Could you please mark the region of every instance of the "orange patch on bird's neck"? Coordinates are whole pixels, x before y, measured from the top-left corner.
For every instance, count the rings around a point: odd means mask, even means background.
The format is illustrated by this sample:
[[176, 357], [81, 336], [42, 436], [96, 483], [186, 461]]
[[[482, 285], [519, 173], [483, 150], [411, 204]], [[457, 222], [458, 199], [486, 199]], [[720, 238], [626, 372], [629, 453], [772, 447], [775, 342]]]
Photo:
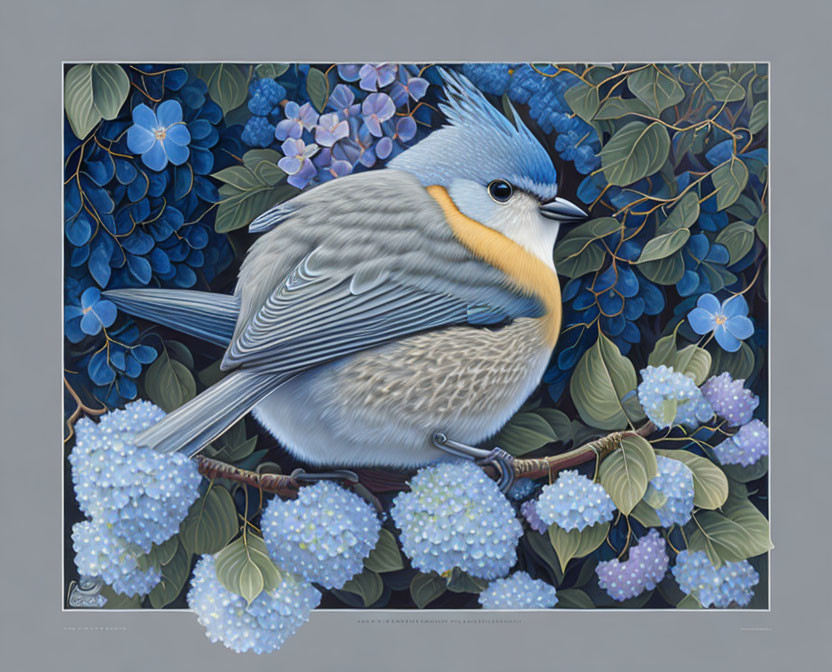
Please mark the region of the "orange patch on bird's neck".
[[427, 191], [440, 206], [455, 236], [472, 254], [505, 273], [508, 278], [518, 289], [539, 299], [545, 308], [545, 315], [540, 319], [547, 344], [554, 349], [560, 331], [562, 308], [560, 287], [557, 274], [536, 256], [506, 236], [468, 217], [459, 211], [444, 187], [437, 185], [427, 186]]

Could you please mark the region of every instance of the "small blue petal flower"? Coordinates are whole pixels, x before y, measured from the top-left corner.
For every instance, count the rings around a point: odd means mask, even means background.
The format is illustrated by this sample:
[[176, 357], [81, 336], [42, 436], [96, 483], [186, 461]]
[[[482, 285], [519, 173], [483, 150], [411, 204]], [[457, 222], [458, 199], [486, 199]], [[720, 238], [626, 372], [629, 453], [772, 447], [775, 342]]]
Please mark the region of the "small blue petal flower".
[[142, 103], [136, 106], [132, 111], [133, 125], [127, 130], [127, 145], [131, 152], [141, 155], [143, 163], [152, 170], [161, 171], [169, 162], [175, 165], [183, 165], [191, 154], [188, 148], [191, 138], [187, 125], [182, 120], [182, 108], [177, 100], [167, 100], [160, 104], [155, 112]]
[[690, 311], [687, 317], [689, 324], [696, 333], [702, 335], [713, 332], [715, 339], [722, 348], [729, 352], [735, 352], [740, 349], [742, 340], [749, 338], [753, 333], [753, 324], [747, 316], [748, 306], [741, 294], [730, 297], [720, 304], [713, 294], [703, 294], [697, 302], [697, 307]]

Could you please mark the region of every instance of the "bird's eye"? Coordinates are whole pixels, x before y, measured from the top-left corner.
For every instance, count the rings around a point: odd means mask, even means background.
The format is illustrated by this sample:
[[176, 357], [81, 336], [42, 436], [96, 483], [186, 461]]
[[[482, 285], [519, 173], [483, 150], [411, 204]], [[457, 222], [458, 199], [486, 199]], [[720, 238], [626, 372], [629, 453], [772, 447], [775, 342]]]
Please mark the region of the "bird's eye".
[[493, 200], [499, 203], [505, 203], [510, 199], [513, 193], [513, 188], [511, 184], [504, 180], [498, 179], [489, 183], [487, 188], [490, 196]]

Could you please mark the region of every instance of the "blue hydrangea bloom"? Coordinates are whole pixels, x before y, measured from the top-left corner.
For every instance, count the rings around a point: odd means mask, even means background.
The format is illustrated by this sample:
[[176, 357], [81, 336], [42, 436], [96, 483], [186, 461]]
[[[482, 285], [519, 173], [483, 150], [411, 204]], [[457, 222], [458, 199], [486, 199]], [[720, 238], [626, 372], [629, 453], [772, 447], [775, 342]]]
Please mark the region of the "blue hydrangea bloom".
[[177, 532], [191, 505], [198, 497], [198, 487], [201, 479], [195, 463], [181, 453], [161, 453], [150, 448], [136, 447], [131, 441], [135, 434], [151, 426], [164, 416], [164, 412], [148, 401], [135, 401], [123, 408], [103, 415], [98, 423], [84, 417], [76, 423], [76, 443], [69, 457], [77, 500], [82, 511], [96, 522], [110, 526], [113, 534], [149, 553], [153, 543], [160, 544]]
[[79, 573], [83, 576], [99, 577], [117, 592], [130, 596], [148, 594], [161, 580], [160, 569], [151, 567], [143, 571], [139, 565], [141, 551], [115, 535], [111, 527], [103, 523], [90, 521], [84, 521], [73, 525], [72, 531], [73, 548], [76, 554], [75, 563]]
[[735, 295], [720, 303], [713, 294], [704, 294], [698, 299], [696, 307], [688, 314], [687, 319], [694, 332], [701, 335], [713, 333], [718, 344], [727, 352], [735, 352], [740, 349], [742, 341], [750, 337], [754, 331], [752, 321], [747, 317], [748, 311], [747, 303], [742, 295]]
[[681, 590], [688, 594], [693, 594], [703, 607], [727, 608], [735, 603], [740, 607], [748, 606], [754, 593], [753, 587], [759, 583], [759, 573], [745, 560], [738, 562], [725, 562], [717, 568], [713, 566], [705, 552], [701, 551], [692, 552], [685, 550], [678, 554], [675, 565], [671, 570]]
[[726, 439], [714, 448], [714, 452], [720, 464], [738, 464], [744, 466], [749, 466], [756, 463], [761, 457], [769, 455], [769, 431], [767, 426], [760, 420], [755, 419], [744, 425], [740, 429], [734, 436]]
[[383, 136], [381, 125], [384, 122], [392, 118], [396, 109], [392, 99], [385, 93], [374, 93], [367, 96], [367, 98], [363, 101], [361, 111], [362, 117], [367, 128], [373, 136], [379, 138]]
[[506, 63], [465, 63], [463, 66], [463, 74], [478, 88], [483, 91], [490, 94], [500, 96], [506, 92], [511, 80], [510, 64]]
[[556, 589], [546, 581], [540, 580], [533, 580], [529, 574], [523, 571], [518, 571], [505, 578], [498, 579], [490, 583], [487, 588], [479, 594], [478, 600], [483, 609], [500, 610], [545, 609], [554, 607], [557, 602]]
[[606, 591], [609, 596], [618, 601], [623, 601], [638, 596], [646, 590], [652, 590], [661, 582], [668, 569], [669, 559], [667, 555], [665, 542], [656, 529], [652, 529], [629, 550], [629, 558], [625, 561], [614, 559], [598, 563], [596, 570], [600, 587]]
[[286, 89], [272, 78], [253, 79], [249, 86], [250, 97], [248, 101], [248, 109], [254, 115], [264, 117], [270, 114], [280, 101], [286, 98]]
[[682, 461], [662, 456], [656, 456], [658, 473], [649, 483], [643, 499], [655, 509], [663, 526], [667, 527], [674, 524], [685, 525], [690, 519], [693, 508], [694, 488], [693, 473]]
[[516, 560], [516, 547], [523, 530], [510, 504], [493, 481], [476, 465], [467, 461], [433, 465], [421, 469], [410, 482], [410, 491], [400, 493], [395, 499], [391, 514], [396, 525], [401, 531], [400, 538], [404, 552], [411, 558], [413, 566], [423, 572], [445, 573], [457, 567], [473, 576], [490, 580], [506, 575]]
[[271, 123], [265, 116], [252, 116], [246, 123], [240, 137], [243, 142], [250, 147], [256, 147], [263, 148], [267, 147], [274, 142], [275, 137], [275, 125]]
[[196, 564], [187, 598], [188, 605], [196, 614], [199, 622], [206, 630], [206, 636], [213, 642], [220, 641], [228, 648], [240, 653], [251, 651], [258, 654], [270, 653], [276, 650], [307, 621], [312, 610], [320, 603], [321, 593], [308, 583], [286, 572], [281, 572], [282, 581], [273, 592], [263, 591], [249, 605], [244, 598], [229, 591], [217, 579], [214, 558], [204, 554]]
[[284, 108], [284, 112], [285, 118], [278, 123], [275, 130], [275, 135], [278, 140], [283, 141], [290, 139], [300, 140], [304, 130], [311, 131], [317, 123], [319, 115], [309, 102], [301, 105], [293, 101], [289, 101]]
[[316, 144], [306, 144], [303, 140], [290, 138], [283, 142], [281, 149], [284, 155], [278, 162], [278, 166], [288, 175], [287, 182], [298, 189], [302, 189], [313, 179], [317, 176], [317, 170], [311, 159], [317, 153], [319, 148]]
[[561, 471], [555, 483], [544, 486], [535, 504], [535, 512], [546, 525], [556, 524], [567, 531], [575, 529], [582, 530], [595, 524], [612, 520], [612, 516], [615, 506], [612, 500], [601, 485], [593, 482], [575, 470]]
[[391, 63], [369, 63], [361, 66], [358, 73], [360, 88], [366, 91], [374, 92], [391, 84], [395, 80], [398, 66]]
[[297, 499], [285, 501], [276, 497], [268, 504], [261, 520], [261, 528], [268, 551], [278, 567], [330, 589], [338, 589], [363, 569], [363, 562], [377, 543], [381, 526], [378, 517], [368, 503], [359, 496], [332, 482], [322, 481], [311, 486], [302, 488]]
[[159, 105], [155, 112], [143, 103], [133, 108], [132, 114], [133, 124], [127, 131], [127, 145], [131, 152], [141, 155], [142, 161], [151, 170], [162, 171], [169, 162], [176, 166], [184, 164], [188, 160], [190, 153], [188, 146], [191, 141], [191, 135], [183, 119], [182, 107], [177, 100], [166, 100]]
[[637, 389], [639, 401], [649, 419], [659, 428], [666, 428], [673, 425], [683, 425], [693, 429], [713, 417], [714, 411], [692, 379], [680, 372], [674, 371], [672, 367], [662, 365], [657, 367], [649, 366], [641, 371], [642, 380]]
[[744, 388], [744, 379], [734, 380], [729, 372], [723, 372], [722, 374], [712, 377], [703, 384], [701, 391], [716, 413], [727, 421], [728, 426], [735, 426], [747, 423], [751, 420], [754, 411], [760, 403], [759, 397], [750, 390]]
[[339, 140], [348, 137], [349, 133], [349, 123], [345, 120], [341, 120], [337, 113], [328, 113], [320, 116], [317, 124], [315, 128], [315, 141], [319, 146], [330, 148]]

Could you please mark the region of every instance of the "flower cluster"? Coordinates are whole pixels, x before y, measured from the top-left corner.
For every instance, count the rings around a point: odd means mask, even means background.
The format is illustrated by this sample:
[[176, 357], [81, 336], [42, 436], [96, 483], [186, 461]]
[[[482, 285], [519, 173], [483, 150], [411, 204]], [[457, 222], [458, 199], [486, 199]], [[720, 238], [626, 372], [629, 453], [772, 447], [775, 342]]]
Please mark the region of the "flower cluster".
[[554, 607], [557, 602], [556, 590], [553, 586], [542, 580], [533, 580], [527, 572], [518, 571], [505, 578], [495, 580], [484, 590], [480, 594], [478, 599], [483, 609], [496, 610], [547, 609]]
[[714, 447], [714, 452], [719, 462], [724, 465], [733, 464], [748, 466], [754, 464], [769, 453], [769, 431], [767, 426], [760, 420], [755, 419], [742, 426], [735, 435], [726, 439]]
[[536, 510], [536, 504], [534, 500], [527, 500], [521, 504], [520, 510], [522, 515], [529, 524], [532, 530], [541, 534], [543, 534], [547, 532], [549, 526], [541, 519]]
[[79, 573], [83, 576], [99, 577], [117, 592], [130, 596], [138, 595], [143, 596], [150, 592], [161, 580], [160, 570], [155, 567], [142, 568], [139, 563], [143, 552], [114, 534], [110, 526], [104, 523], [87, 520], [74, 525], [72, 529], [73, 548], [76, 554], [75, 563]]
[[652, 529], [630, 549], [627, 561], [615, 559], [601, 562], [597, 565], [596, 570], [600, 587], [606, 591], [609, 596], [618, 601], [623, 601], [655, 588], [667, 572], [669, 560], [666, 551], [666, 544], [656, 529]]
[[287, 572], [281, 574], [282, 581], [274, 591], [262, 591], [249, 605], [243, 597], [228, 591], [217, 578], [214, 558], [204, 554], [196, 564], [187, 598], [188, 605], [197, 615], [199, 622], [206, 630], [206, 636], [213, 642], [221, 641], [225, 646], [239, 653], [250, 651], [259, 654], [274, 652], [309, 619], [309, 614], [320, 603], [321, 593], [312, 586]]
[[637, 389], [639, 401], [649, 419], [660, 428], [666, 428], [675, 425], [683, 425], [693, 429], [713, 417], [714, 411], [692, 379], [681, 372], [674, 371], [672, 367], [662, 365], [657, 367], [649, 366], [641, 371], [642, 382]]
[[302, 488], [297, 499], [286, 501], [276, 498], [269, 503], [261, 519], [261, 527], [266, 545], [272, 558], [278, 566], [326, 588], [340, 588], [363, 568], [363, 562], [377, 542], [381, 525], [377, 516], [367, 502], [357, 495], [331, 482], [322, 481], [311, 486]]
[[411, 558], [414, 567], [421, 571], [443, 573], [458, 567], [473, 576], [490, 580], [505, 575], [516, 562], [516, 545], [523, 531], [511, 505], [494, 482], [485, 475], [482, 469], [470, 462], [455, 462], [429, 466], [420, 470], [410, 482], [410, 491], [400, 493], [395, 499], [391, 514], [396, 525], [401, 531], [400, 538], [404, 552]]
[[759, 397], [750, 390], [744, 387], [745, 380], [734, 380], [729, 372], [725, 372], [719, 375], [711, 377], [701, 388], [703, 394], [718, 416], [724, 418], [729, 426], [736, 426], [748, 423], [751, 419], [754, 411], [760, 403]]
[[76, 495], [81, 510], [98, 524], [105, 525], [117, 536], [146, 553], [155, 544], [161, 543], [176, 533], [190, 506], [196, 499], [201, 478], [194, 463], [180, 453], [161, 453], [149, 448], [138, 448], [132, 441], [134, 435], [156, 423], [165, 413], [149, 402], [136, 400], [123, 409], [106, 413], [97, 424], [85, 417], [76, 424], [77, 439], [69, 458]]
[[595, 483], [575, 470], [561, 471], [555, 483], [544, 486], [535, 504], [535, 513], [547, 525], [556, 524], [567, 531], [575, 529], [580, 530], [598, 523], [612, 520], [612, 513], [615, 508], [613, 501], [600, 484]]
[[689, 467], [681, 461], [661, 456], [656, 456], [658, 473], [649, 483], [644, 497], [645, 501], [655, 509], [663, 526], [670, 526], [674, 524], [683, 525], [689, 521], [693, 508], [694, 489], [693, 474]]
[[341, 64], [328, 79], [327, 97], [323, 102], [323, 111], [319, 114], [305, 86], [297, 86], [296, 100], [285, 100], [287, 89], [282, 84], [284, 78], [309, 78], [309, 66], [291, 68], [277, 79], [269, 78], [256, 79], [251, 83], [248, 107], [253, 116], [246, 123], [241, 140], [251, 147], [279, 149], [283, 156], [277, 165], [288, 175], [287, 183], [301, 189], [377, 165], [392, 158], [422, 137], [418, 127], [430, 122], [430, 108], [418, 104], [426, 95], [429, 83], [417, 66], [386, 63], [368, 63], [363, 65]]
[[724, 609], [734, 603], [741, 607], [748, 606], [754, 593], [753, 588], [759, 581], [759, 574], [746, 560], [739, 562], [725, 562], [715, 568], [704, 551], [691, 552], [686, 550], [678, 554], [675, 565], [671, 570], [681, 590], [696, 597], [702, 606], [706, 608], [712, 606]]

